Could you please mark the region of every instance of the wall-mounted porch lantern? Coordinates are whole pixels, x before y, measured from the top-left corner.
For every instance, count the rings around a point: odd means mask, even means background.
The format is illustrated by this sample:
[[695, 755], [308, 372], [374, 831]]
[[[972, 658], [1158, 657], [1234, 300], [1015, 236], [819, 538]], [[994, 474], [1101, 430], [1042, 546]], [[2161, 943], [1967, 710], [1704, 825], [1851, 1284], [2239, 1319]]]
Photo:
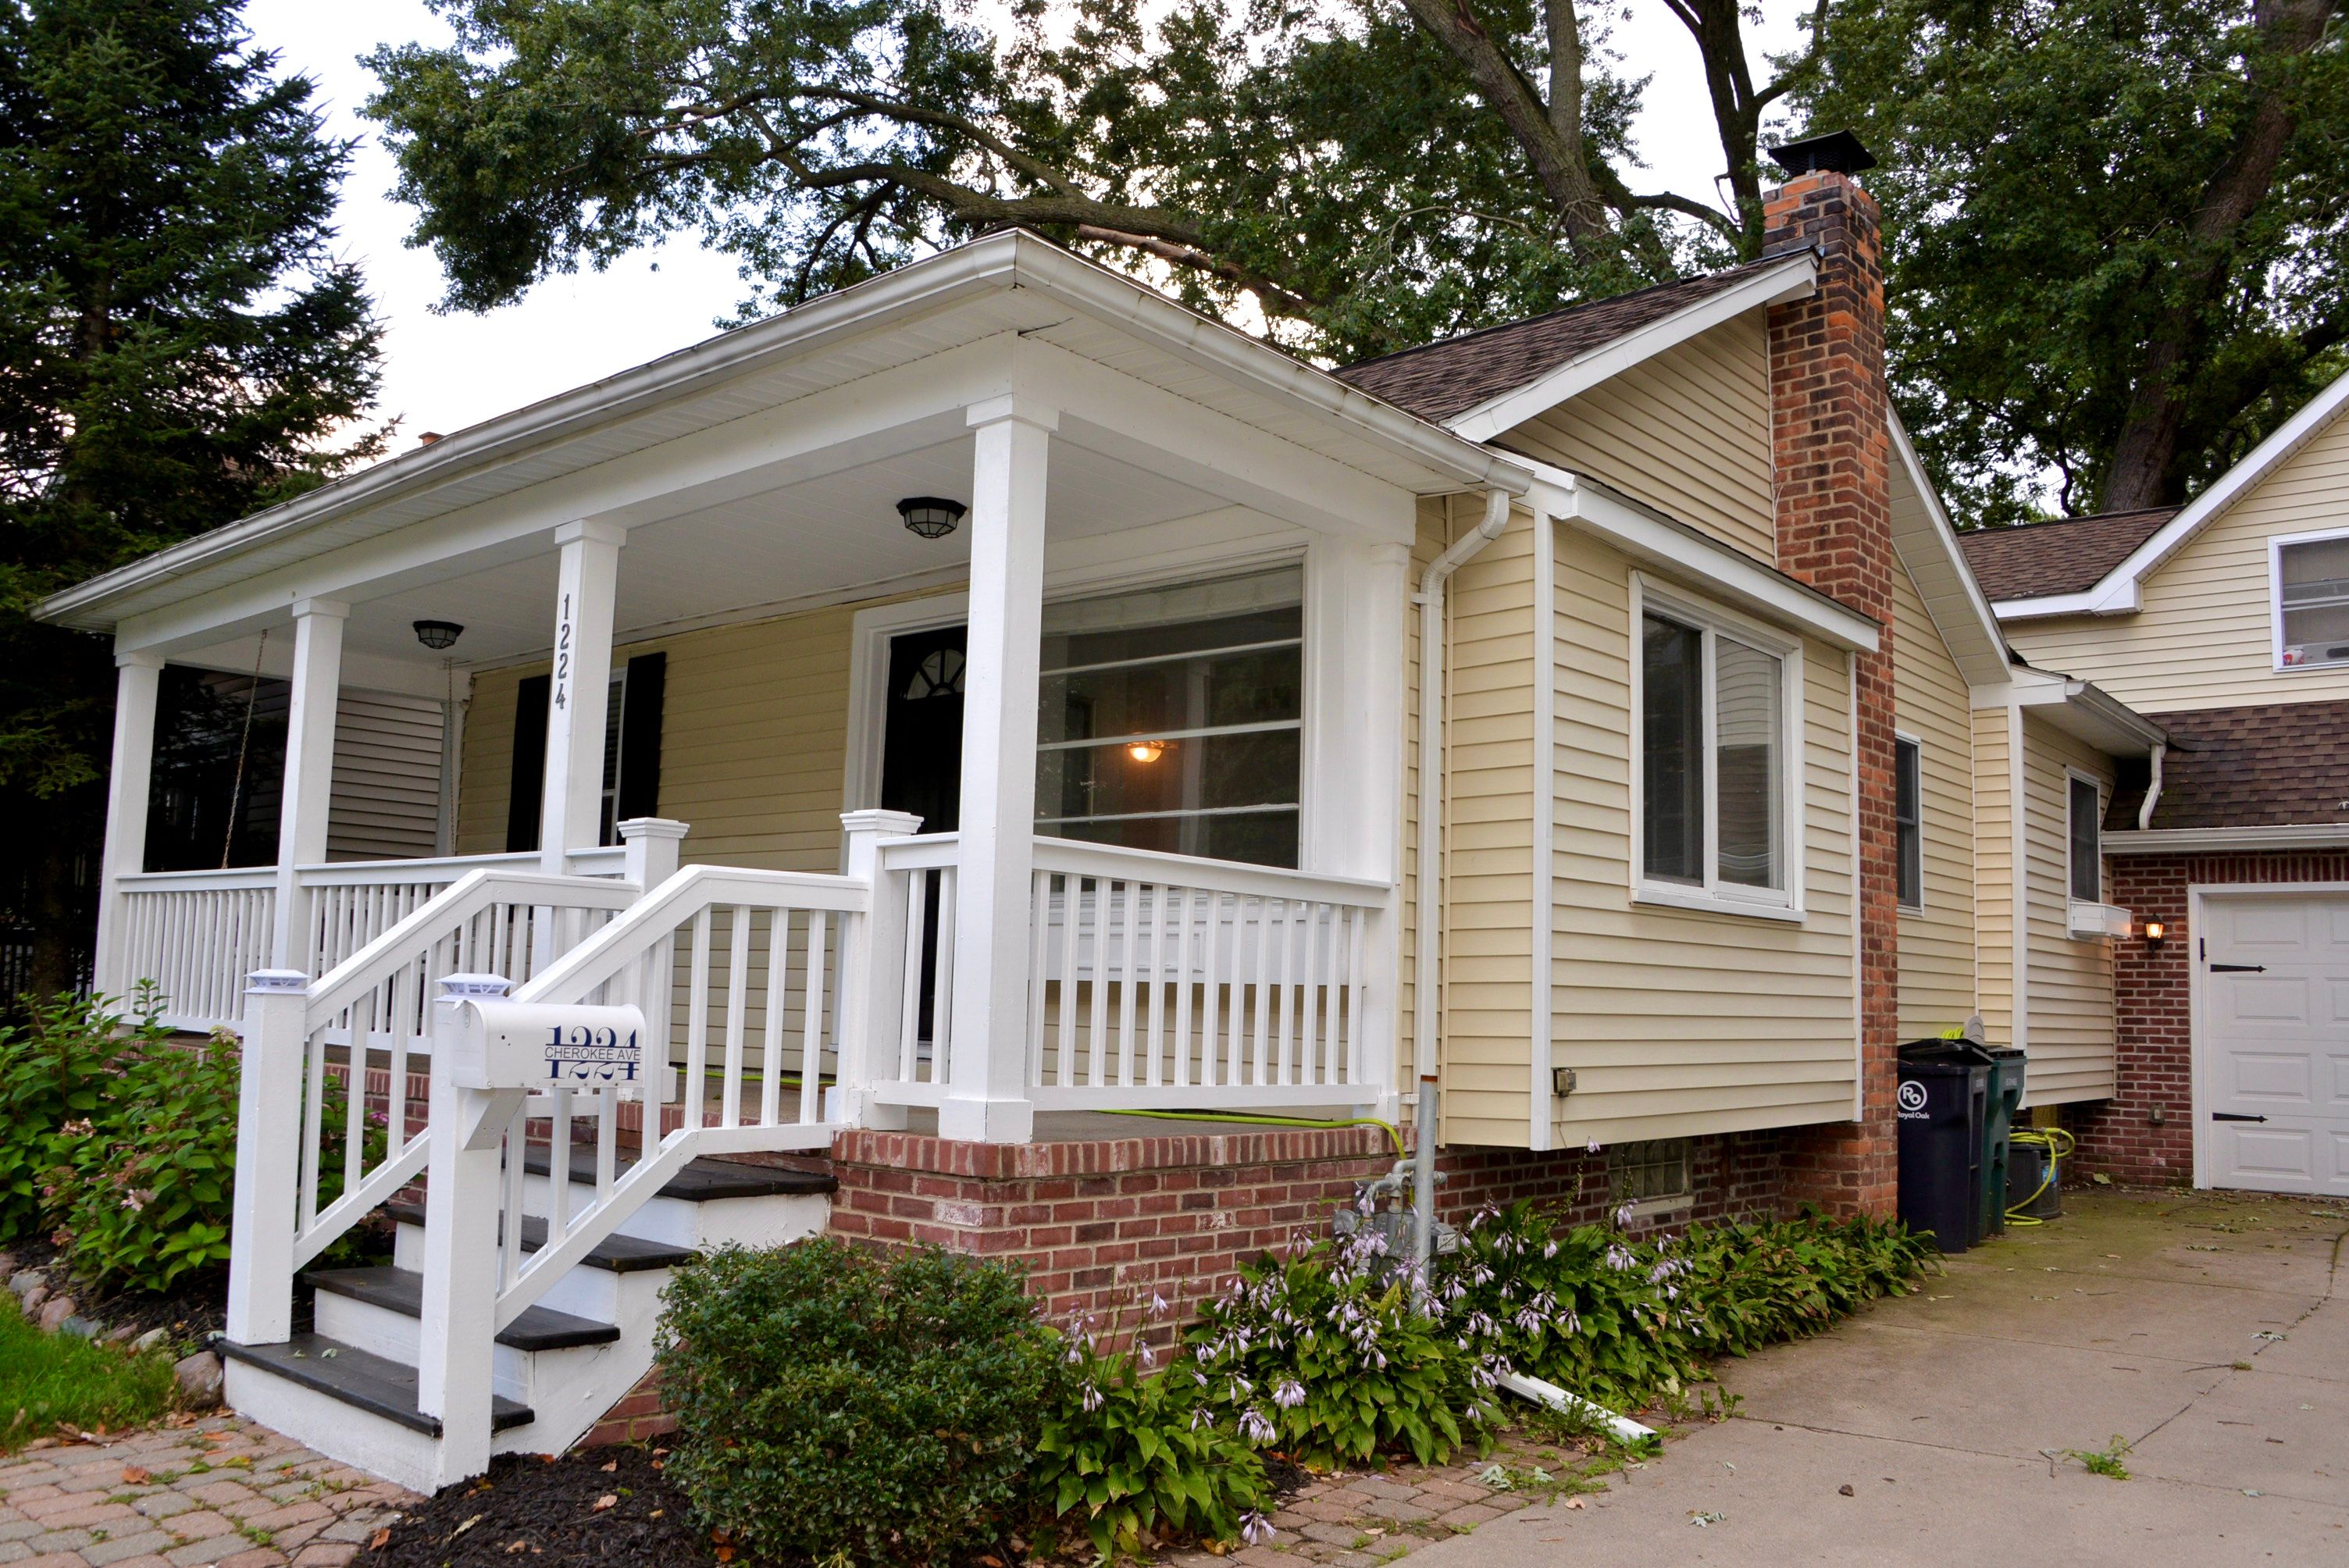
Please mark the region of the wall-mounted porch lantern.
[[2166, 939], [2166, 924], [2158, 921], [2147, 921], [2144, 926], [2144, 934], [2148, 949], [2155, 952], [2159, 951]]
[[951, 499], [934, 497], [908, 497], [899, 500], [895, 505], [907, 529], [919, 537], [929, 541], [942, 538], [953, 532], [968, 509], [965, 503]]
[[449, 649], [456, 643], [464, 629], [461, 624], [451, 622], [429, 619], [414, 621], [413, 629], [420, 644], [429, 649], [438, 651]]

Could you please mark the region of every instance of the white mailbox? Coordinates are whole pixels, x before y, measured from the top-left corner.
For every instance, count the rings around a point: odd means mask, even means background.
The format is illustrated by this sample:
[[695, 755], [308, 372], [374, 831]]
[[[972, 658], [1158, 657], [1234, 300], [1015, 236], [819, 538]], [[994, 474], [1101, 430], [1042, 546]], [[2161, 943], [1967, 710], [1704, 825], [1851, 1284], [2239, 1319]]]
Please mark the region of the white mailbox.
[[646, 1056], [647, 1025], [636, 1006], [523, 1003], [472, 996], [450, 1003], [457, 1010], [450, 1072], [452, 1084], [471, 1089], [598, 1089], [617, 1085], [656, 1103], [662, 1099], [667, 1074], [659, 1070], [665, 1052]]

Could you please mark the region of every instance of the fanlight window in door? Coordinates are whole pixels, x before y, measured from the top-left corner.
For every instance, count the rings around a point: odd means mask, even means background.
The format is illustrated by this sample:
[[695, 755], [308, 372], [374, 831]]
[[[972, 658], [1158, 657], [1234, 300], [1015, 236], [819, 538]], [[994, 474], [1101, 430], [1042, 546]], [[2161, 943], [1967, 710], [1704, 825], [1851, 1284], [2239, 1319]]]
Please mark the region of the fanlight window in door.
[[1302, 573], [1298, 568], [1047, 604], [1042, 637], [1037, 812], [1040, 831], [1066, 838], [1288, 867], [1298, 864], [1302, 727]]
[[966, 656], [961, 649], [942, 646], [923, 658], [909, 679], [903, 696], [908, 701], [958, 695], [963, 691]]

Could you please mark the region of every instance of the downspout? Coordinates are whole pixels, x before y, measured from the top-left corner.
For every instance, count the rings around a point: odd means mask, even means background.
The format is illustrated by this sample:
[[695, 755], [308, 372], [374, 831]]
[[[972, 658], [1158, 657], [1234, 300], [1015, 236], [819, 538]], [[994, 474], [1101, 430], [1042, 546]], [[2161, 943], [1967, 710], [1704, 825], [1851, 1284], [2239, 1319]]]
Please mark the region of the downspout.
[[1414, 1288], [1424, 1300], [1432, 1256], [1438, 1088], [1436, 1036], [1441, 855], [1444, 798], [1444, 587], [1451, 575], [1506, 529], [1512, 499], [1506, 490], [1488, 490], [1484, 517], [1473, 532], [1454, 543], [1425, 569], [1416, 600], [1421, 611], [1417, 880], [1415, 923], [1413, 1053], [1418, 1081], [1413, 1209]]
[[2148, 786], [2137, 816], [2137, 826], [2140, 830], [2148, 830], [2163, 788], [2163, 775], [2167, 747], [2166, 742], [2156, 742], [2150, 748]]

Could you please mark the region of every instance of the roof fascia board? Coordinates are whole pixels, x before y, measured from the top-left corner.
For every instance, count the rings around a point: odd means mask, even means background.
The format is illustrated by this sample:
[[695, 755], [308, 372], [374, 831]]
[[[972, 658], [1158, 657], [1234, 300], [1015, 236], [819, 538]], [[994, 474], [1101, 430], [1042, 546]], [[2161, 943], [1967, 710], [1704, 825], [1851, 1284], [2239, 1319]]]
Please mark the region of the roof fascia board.
[[2349, 823], [2300, 825], [2294, 824], [2163, 830], [2131, 830], [2105, 832], [2099, 842], [2106, 854], [2135, 855], [2180, 852], [2325, 850], [2349, 847]]
[[[2090, 601], [2087, 614], [2131, 614], [2141, 606], [2140, 582], [2209, 521], [2260, 482], [2349, 406], [2349, 372], [2331, 383], [2135, 551], [2083, 596]], [[2042, 614], [2068, 612], [2040, 610]]]
[[1778, 624], [1796, 628], [1842, 649], [1873, 653], [1881, 642], [1875, 621], [1702, 533], [1590, 480], [1548, 464], [1534, 462], [1537, 482], [1529, 500], [1557, 520], [1574, 523], [1635, 560], [1667, 570]]
[[1992, 606], [2000, 622], [2080, 615], [2119, 615], [2134, 614], [2143, 605], [2139, 584], [2135, 578], [2127, 583], [2075, 593], [2001, 601]]
[[1971, 699], [1976, 708], [2013, 707], [2040, 717], [2060, 730], [2112, 755], [2132, 755], [2168, 742], [2168, 731], [2087, 681], [2034, 669], [2018, 668], [2004, 686], [1974, 687]]
[[[1897, 413], [1888, 409], [1888, 420], [1896, 456], [1914, 488], [1932, 525], [1932, 541], [1938, 558], [1948, 565], [1962, 586], [1970, 614], [1964, 626], [1957, 629], [1986, 677], [2002, 671], [2008, 664], [2006, 643], [1998, 624], [1998, 617], [1971, 571], [1947, 513]], [[1933, 616], [1937, 627], [1948, 642], [1952, 629]], [[1932, 616], [1931, 601], [1927, 601], [1928, 615]], [[1968, 670], [1969, 680], [1977, 677]]]
[[1767, 268], [1720, 293], [1575, 357], [1523, 386], [1500, 394], [1447, 422], [1447, 429], [1464, 438], [1482, 443], [1662, 352], [1752, 310], [1810, 296], [1815, 291], [1818, 260], [1816, 252], [1807, 250], [1786, 256], [1783, 264]]

